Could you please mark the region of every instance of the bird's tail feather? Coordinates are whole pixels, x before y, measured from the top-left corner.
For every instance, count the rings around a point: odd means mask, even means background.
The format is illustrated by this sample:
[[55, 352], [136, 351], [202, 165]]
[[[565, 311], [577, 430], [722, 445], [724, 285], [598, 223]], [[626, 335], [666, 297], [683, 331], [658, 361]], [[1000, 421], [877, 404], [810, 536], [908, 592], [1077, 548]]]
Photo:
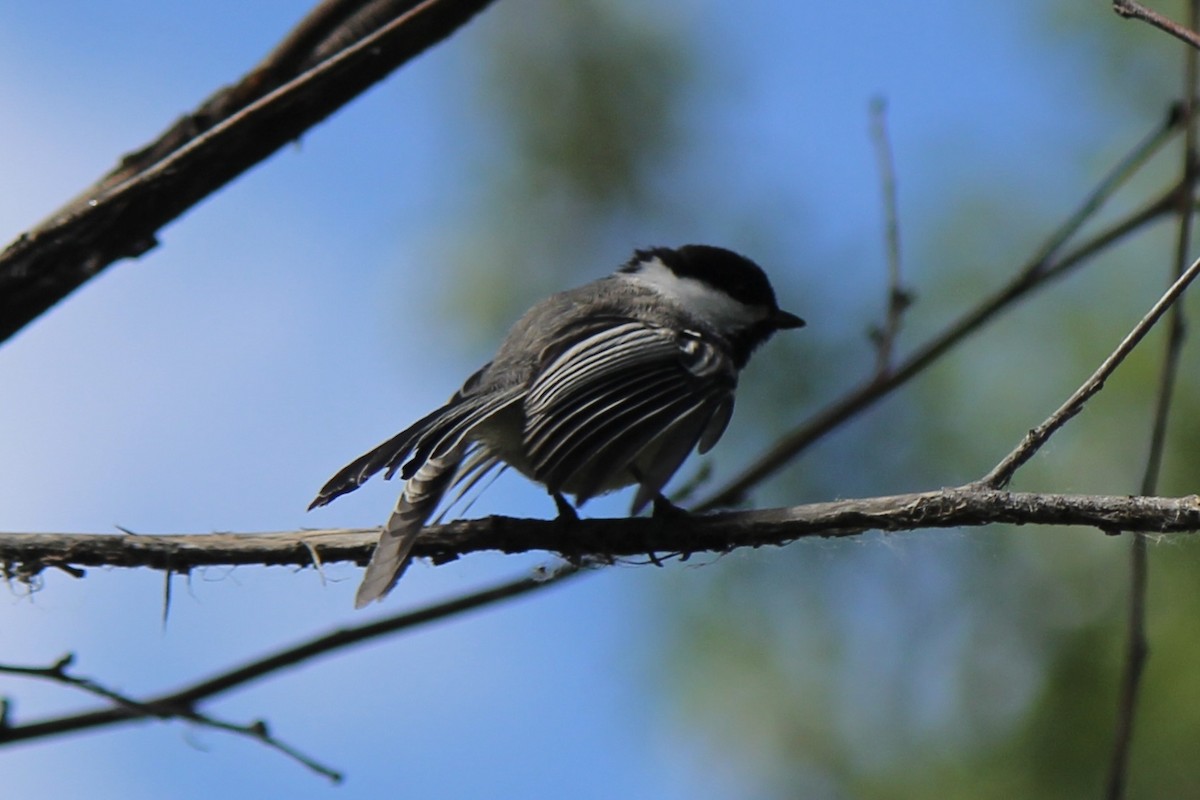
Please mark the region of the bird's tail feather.
[[456, 447], [445, 455], [428, 459], [407, 482], [394, 510], [386, 523], [356, 594], [355, 607], [360, 608], [384, 597], [395, 585], [407, 567], [413, 546], [424, 525], [453, 481], [463, 455], [462, 447]]

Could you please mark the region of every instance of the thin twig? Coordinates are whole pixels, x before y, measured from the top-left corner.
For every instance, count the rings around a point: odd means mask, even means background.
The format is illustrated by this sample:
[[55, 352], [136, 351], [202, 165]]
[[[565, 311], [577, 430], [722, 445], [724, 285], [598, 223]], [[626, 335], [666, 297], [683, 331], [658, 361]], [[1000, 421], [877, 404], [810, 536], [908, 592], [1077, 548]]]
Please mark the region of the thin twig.
[[1121, 17], [1141, 20], [1177, 38], [1195, 48], [1200, 48], [1200, 36], [1194, 31], [1177, 23], [1165, 16], [1148, 8], [1135, 0], [1113, 0], [1113, 10]]
[[[1142, 679], [1149, 653], [1146, 620], [1149, 573], [1147, 536], [1135, 531], [1130, 552], [1130, 585], [1125, 655], [1118, 696], [1117, 717], [1106, 785], [1106, 800], [1122, 800], [1126, 794], [1131, 748]], [[1197, 176], [1197, 126], [1194, 114], [1200, 82], [1200, 60], [1194, 47], [1186, 50], [1184, 72], [1184, 104], [1186, 123], [1182, 169], [1183, 177], [1178, 207], [1179, 225], [1172, 270], [1174, 280], [1183, 273], [1191, 247]], [[1175, 304], [1170, 314], [1146, 465], [1140, 487], [1142, 494], [1156, 494], [1164, 457], [1170, 410], [1178, 375], [1185, 328], [1183, 304]], [[1200, 22], [1200, 1], [1189, 2], [1189, 26], [1194, 29]]]
[[893, 355], [904, 312], [911, 303], [911, 295], [902, 285], [900, 234], [894, 160], [887, 129], [886, 102], [882, 97], [876, 97], [870, 105], [871, 135], [874, 144], [880, 178], [885, 230], [884, 235], [887, 260], [887, 292], [885, 318], [882, 326], [874, 329], [871, 334], [877, 350], [876, 378], [882, 380], [891, 372]]
[[1081, 410], [1086, 402], [1100, 390], [1108, 378], [1175, 302], [1200, 272], [1200, 259], [1192, 263], [1095, 371], [1054, 413], [1034, 429], [1028, 432], [1019, 445], [979, 481], [980, 485], [998, 489], [1008, 485], [1016, 471], [1034, 455], [1056, 431]]
[[749, 466], [699, 504], [696, 509], [701, 511], [738, 505], [749, 489], [767, 478], [825, 435], [911, 379], [1009, 305], [1048, 280], [1060, 276], [1139, 228], [1174, 209], [1176, 191], [1174, 187], [1159, 198], [1098, 234], [1061, 258], [1058, 252], [1123, 184], [1157, 153], [1181, 127], [1182, 109], [1174, 104], [1150, 132], [1133, 147], [1093, 189], [1079, 206], [1052, 234], [1006, 285], [923, 344], [883, 380], [872, 377], [822, 409], [780, 439]]
[[[776, 443], [740, 473], [697, 505], [694, 510], [705, 511], [737, 505], [750, 489], [790, 462], [797, 455], [850, 418], [866, 409], [915, 376], [1002, 311], [1038, 287], [1080, 265], [1116, 242], [1174, 209], [1177, 190], [1173, 187], [1159, 198], [1056, 259], [1050, 254], [1029, 263], [1005, 286], [928, 340], [882, 380], [872, 377], [814, 414], [798, 427], [780, 437]], [[1149, 138], [1141, 144], [1148, 149], [1139, 154], [1139, 162], [1165, 141], [1166, 136]], [[1120, 180], [1106, 180], [1097, 188], [1106, 198], [1131, 172], [1123, 172]], [[1067, 223], [1074, 228], [1082, 224], [1086, 217], [1075, 213]], [[1098, 209], [1102, 202], [1091, 196], [1085, 205]], [[1065, 239], [1061, 229], [1051, 238], [1050, 243]], [[1122, 167], [1134, 159], [1126, 159]], [[1044, 246], [1038, 253], [1048, 252]]]
[[1184, 125], [1189, 118], [1183, 102], [1171, 104], [1155, 126], [1105, 175], [1084, 201], [1030, 259], [1026, 271], [1037, 272], [1037, 265], [1049, 265], [1062, 248], [1123, 184], [1141, 169]]
[[248, 737], [293, 759], [310, 770], [327, 778], [334, 784], [340, 784], [343, 780], [342, 773], [324, 765], [273, 735], [265, 722], [260, 720], [244, 725], [226, 722], [196, 713], [183, 717], [190, 722]]
[[1145, 630], [1146, 600], [1148, 581], [1148, 539], [1143, 533], [1134, 533], [1130, 556], [1130, 582], [1125, 654], [1119, 688], [1113, 746], [1110, 757], [1105, 796], [1109, 800], [1119, 800], [1125, 796], [1134, 722], [1138, 702], [1141, 680], [1149, 650], [1149, 645]]
[[[340, 773], [304, 754], [294, 747], [271, 735], [265, 723], [261, 721], [245, 724], [232, 723], [197, 711], [189, 704], [144, 703], [102, 685], [93, 679], [73, 675], [67, 671], [75, 658], [71, 653], [46, 667], [34, 667], [0, 664], [0, 673], [47, 680], [76, 688], [90, 694], [110, 701], [133, 718], [183, 719], [196, 725], [221, 730], [253, 739], [284, 754], [311, 770], [328, 778], [335, 783], [340, 783], [344, 777]], [[0, 741], [9, 726], [0, 727]]]
[[[150, 717], [163, 718], [174, 716], [192, 720], [196, 704], [239, 686], [306, 661], [338, 651], [367, 640], [380, 637], [554, 585], [580, 573], [583, 568], [573, 565], [564, 565], [538, 571], [535, 575], [414, 611], [392, 616], [378, 621], [338, 630], [230, 669], [181, 689], [143, 701], [120, 702], [128, 698], [109, 697], [118, 707], [15, 725], [0, 726], [0, 746], [77, 731], [141, 720]], [[277, 740], [270, 737], [262, 723], [255, 723], [267, 738], [257, 737], [278, 748]], [[7, 668], [14, 673], [22, 668]]]

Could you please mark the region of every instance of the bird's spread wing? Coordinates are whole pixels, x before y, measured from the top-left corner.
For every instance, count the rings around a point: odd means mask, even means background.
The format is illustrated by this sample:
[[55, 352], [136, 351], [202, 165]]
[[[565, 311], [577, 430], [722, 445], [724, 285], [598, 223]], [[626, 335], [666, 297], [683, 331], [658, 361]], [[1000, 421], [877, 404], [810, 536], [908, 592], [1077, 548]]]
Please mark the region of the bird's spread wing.
[[354, 490], [379, 471], [387, 467], [389, 477], [411, 450], [416, 441], [445, 411], [445, 406], [423, 418], [387, 441], [359, 457], [338, 471], [321, 489], [309, 506], [309, 510], [327, 504], [337, 497]]
[[470, 393], [479, 376], [478, 372], [448, 403], [382, 444], [351, 462], [330, 479], [311, 503], [310, 509], [327, 504], [337, 497], [354, 490], [379, 471], [386, 469], [385, 478], [389, 479], [399, 470], [407, 481], [431, 457], [445, 457], [462, 443], [470, 430], [493, 414], [520, 400], [523, 393], [521, 387], [495, 392]]
[[[526, 425], [526, 450], [533, 476], [554, 491], [570, 491], [581, 503], [623, 477], [631, 481], [630, 466], [638, 463], [642, 505], [659, 491], [698, 442], [711, 446], [727, 423], [737, 372], [725, 349], [694, 332], [679, 331], [630, 320], [609, 322], [587, 324], [546, 362], [534, 380], [525, 399]], [[638, 460], [646, 453], [654, 456], [649, 466]]]

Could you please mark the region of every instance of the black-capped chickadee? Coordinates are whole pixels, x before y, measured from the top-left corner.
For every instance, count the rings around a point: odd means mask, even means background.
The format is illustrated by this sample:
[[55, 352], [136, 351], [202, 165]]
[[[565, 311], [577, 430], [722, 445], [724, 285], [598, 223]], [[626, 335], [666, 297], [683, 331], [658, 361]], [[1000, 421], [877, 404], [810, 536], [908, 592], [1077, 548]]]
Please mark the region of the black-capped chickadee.
[[779, 308], [771, 284], [758, 264], [731, 251], [703, 244], [637, 250], [632, 259], [610, 276], [549, 297], [532, 307], [512, 327], [493, 360], [471, 376], [446, 404], [343, 468], [320, 490], [310, 510], [356, 488], [382, 469], [389, 480], [397, 471], [406, 482], [395, 509], [385, 525], [355, 598], [359, 608], [387, 594], [405, 570], [414, 541], [448, 489], [463, 483], [462, 495], [494, 468], [510, 466], [549, 489], [561, 513], [574, 514], [563, 493], [573, 495], [577, 507], [593, 496], [637, 483], [631, 514], [655, 499], [694, 447], [706, 453], [723, 434], [733, 409], [737, 376], [755, 349], [778, 330], [803, 327], [804, 320]]

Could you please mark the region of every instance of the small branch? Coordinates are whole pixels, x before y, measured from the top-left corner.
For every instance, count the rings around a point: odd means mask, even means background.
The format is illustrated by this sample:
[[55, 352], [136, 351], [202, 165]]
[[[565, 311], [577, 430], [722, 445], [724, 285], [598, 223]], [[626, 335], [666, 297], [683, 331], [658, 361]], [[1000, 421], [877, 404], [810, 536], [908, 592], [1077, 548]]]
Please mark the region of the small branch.
[[[1125, 797], [1134, 727], [1142, 679], [1149, 653], [1146, 619], [1149, 573], [1147, 536], [1134, 532], [1130, 556], [1130, 583], [1125, 655], [1118, 697], [1117, 717], [1106, 785], [1106, 800], [1121, 800]], [[1194, 114], [1200, 82], [1200, 59], [1194, 46], [1186, 51], [1184, 69], [1184, 104], [1186, 123], [1182, 169], [1182, 185], [1178, 206], [1179, 225], [1172, 273], [1175, 280], [1183, 274], [1191, 247], [1197, 176], [1197, 123]], [[1169, 417], [1180, 365], [1185, 326], [1183, 304], [1176, 304], [1171, 310], [1146, 464], [1141, 485], [1141, 494], [1156, 494], [1165, 452]], [[1189, 2], [1189, 25], [1194, 29], [1200, 22], [1200, 0]]]
[[[705, 511], [739, 504], [750, 489], [767, 478], [825, 435], [904, 384], [1011, 305], [1038, 287], [1076, 267], [1121, 239], [1173, 210], [1178, 189], [1174, 186], [1164, 195], [1098, 234], [1059, 258], [1054, 259], [1055, 243], [1066, 238], [1065, 229], [1057, 232], [1033, 260], [1005, 286], [927, 341], [883, 379], [872, 377], [816, 413], [798, 427], [780, 437], [776, 443], [740, 473], [696, 506], [694, 510]], [[1141, 143], [1143, 157], [1166, 140], [1166, 136], [1149, 137]], [[1107, 178], [1098, 188], [1097, 196], [1110, 194], [1121, 181]], [[1078, 227], [1086, 221], [1087, 215], [1074, 214], [1066, 227]], [[1122, 179], [1133, 173], [1124, 171], [1131, 162], [1139, 159], [1130, 158], [1121, 163]], [[1102, 204], [1095, 196], [1084, 203], [1094, 211]]]
[[1122, 17], [1141, 20], [1179, 39], [1194, 48], [1200, 48], [1200, 37], [1197, 33], [1150, 9], [1135, 0], [1113, 0], [1113, 11]]
[[1172, 103], [1153, 129], [1126, 154], [1098, 184], [1075, 211], [1030, 259], [1024, 271], [1033, 272], [1044, 271], [1061, 249], [1124, 183], [1140, 170], [1176, 133], [1183, 129], [1190, 117], [1185, 103]]
[[[1191, 532], [1200, 529], [1200, 502], [1196, 498], [1122, 497], [1004, 492], [977, 485], [922, 493], [828, 502], [785, 508], [688, 516], [667, 524], [656, 518], [583, 519], [566, 525], [560, 521], [498, 517], [458, 521], [425, 529], [415, 545], [414, 554], [440, 564], [474, 552], [557, 552], [569, 559], [639, 557], [651, 553], [687, 555], [704, 552], [724, 553], [736, 548], [786, 544], [804, 537], [842, 537], [873, 529], [887, 531], [1008, 524], [1076, 525], [1097, 527], [1106, 531]], [[78, 565], [169, 568], [179, 574], [204, 566], [250, 564], [312, 566], [311, 547], [323, 562], [350, 561], [365, 565], [378, 537], [378, 529], [307, 531], [251, 534], [205, 534], [126, 537], [94, 534], [0, 534], [0, 564], [7, 564], [10, 573], [28, 576], [45, 567], [66, 563]]]
[[737, 505], [752, 487], [764, 480], [822, 437], [907, 382], [1010, 305], [1049, 280], [1062, 275], [1126, 236], [1173, 210], [1179, 187], [1174, 187], [1154, 201], [1086, 241], [1067, 254], [1059, 256], [1059, 251], [1120, 187], [1158, 152], [1180, 128], [1183, 120], [1183, 109], [1175, 104], [1148, 134], [1134, 146], [1092, 190], [1083, 202], [1047, 240], [1005, 286], [927, 341], [882, 380], [874, 376], [815, 414], [799, 426], [783, 436], [748, 467], [696, 506], [697, 510], [704, 511]]
[[887, 304], [883, 326], [872, 331], [872, 337], [877, 349], [876, 378], [883, 380], [892, 370], [892, 358], [904, 311], [908, 308], [912, 301], [911, 294], [902, 286], [899, 218], [897, 207], [895, 169], [886, 124], [886, 102], [881, 96], [871, 102], [871, 134], [875, 147], [880, 177], [885, 226], [885, 242], [888, 269]]
[[1148, 553], [1147, 536], [1135, 532], [1130, 555], [1130, 575], [1129, 604], [1124, 661], [1119, 687], [1117, 706], [1117, 716], [1114, 732], [1113, 748], [1110, 756], [1105, 796], [1109, 800], [1119, 800], [1125, 796], [1129, 758], [1141, 680], [1149, 650], [1149, 645], [1145, 630], [1146, 596], [1148, 581]]
[[[448, 601], [373, 622], [338, 630], [237, 666], [173, 692], [144, 701], [131, 700], [102, 689], [102, 695], [115, 702], [117, 707], [17, 725], [0, 725], [0, 747], [40, 738], [145, 719], [177, 716], [196, 722], [194, 709], [198, 703], [265, 676], [360, 643], [554, 585], [581, 573], [580, 567], [565, 565], [553, 569], [541, 570], [538, 574]], [[325, 770], [272, 737], [263, 723], [257, 722], [233, 732], [251, 735], [331, 777], [336, 774]], [[42, 668], [0, 667], [0, 671], [29, 674]], [[226, 730], [222, 724], [206, 723]]]
[[[0, 673], [47, 680], [76, 688], [93, 695], [109, 700], [130, 718], [152, 717], [164, 720], [175, 718], [182, 719], [199, 726], [221, 730], [253, 739], [284, 754], [311, 770], [328, 778], [335, 783], [340, 783], [343, 779], [340, 773], [324, 765], [271, 735], [265, 723], [260, 720], [243, 726], [197, 712], [189, 703], [141, 702], [103, 686], [94, 680], [73, 675], [67, 671], [75, 657], [69, 654], [48, 667], [32, 667], [0, 664]], [[0, 742], [4, 742], [11, 725], [0, 726]]]
[[1107, 379], [1142, 340], [1200, 272], [1200, 260], [1197, 260], [1183, 273], [1092, 375], [1048, 418], [1040, 425], [1026, 434], [1021, 443], [981, 480], [979, 484], [993, 488], [1001, 488], [1008, 485], [1016, 471], [1034, 455], [1056, 431], [1081, 410], [1086, 402], [1101, 389]]
[[266, 723], [260, 720], [244, 726], [226, 722], [198, 714], [184, 716], [188, 721], [250, 738], [260, 742], [270, 748], [278, 751], [296, 761], [310, 770], [329, 779], [333, 784], [340, 784], [343, 780], [343, 774], [322, 764], [272, 735]]

